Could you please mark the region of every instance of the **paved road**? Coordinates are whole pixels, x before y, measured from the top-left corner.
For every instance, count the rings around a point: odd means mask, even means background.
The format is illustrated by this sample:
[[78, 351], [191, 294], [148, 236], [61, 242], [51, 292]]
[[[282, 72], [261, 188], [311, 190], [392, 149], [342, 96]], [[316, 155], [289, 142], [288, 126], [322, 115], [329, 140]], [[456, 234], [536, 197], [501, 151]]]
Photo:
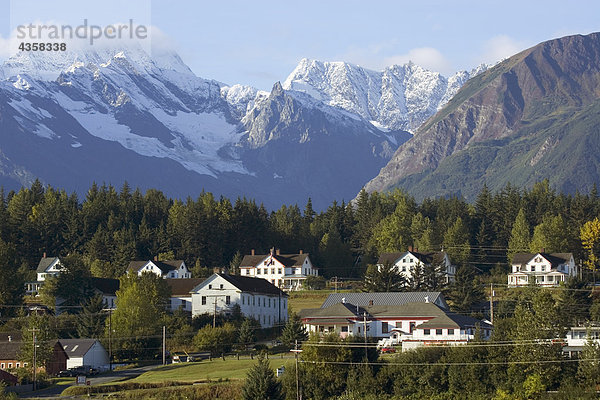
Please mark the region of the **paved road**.
[[[112, 372], [89, 378], [91, 385], [95, 385], [107, 383], [118, 380], [130, 379], [162, 365], [158, 364], [157, 365], [153, 365]], [[34, 393], [24, 393], [20, 395], [20, 398], [29, 399], [37, 399], [42, 398], [46, 399], [51, 398], [59, 398], [60, 395], [66, 388], [75, 384], [75, 380], [70, 384], [57, 386], [37, 391]]]

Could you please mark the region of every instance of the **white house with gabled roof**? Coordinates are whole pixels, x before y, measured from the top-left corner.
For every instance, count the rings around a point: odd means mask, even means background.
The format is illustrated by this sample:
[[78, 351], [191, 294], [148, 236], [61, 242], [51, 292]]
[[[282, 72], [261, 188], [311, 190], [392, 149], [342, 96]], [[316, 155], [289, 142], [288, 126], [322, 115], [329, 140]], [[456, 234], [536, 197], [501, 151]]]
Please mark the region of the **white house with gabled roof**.
[[304, 253], [301, 249], [298, 254], [281, 254], [280, 251], [273, 248], [269, 254], [258, 255], [252, 250], [251, 254], [244, 257], [239, 267], [241, 275], [255, 277], [264, 279], [283, 290], [298, 290], [302, 288], [303, 281], [309, 276], [318, 276], [318, 269], [312, 263], [308, 253]]
[[191, 278], [191, 273], [188, 269], [183, 260], [168, 260], [158, 261], [155, 256], [155, 259], [150, 261], [131, 261], [127, 269], [127, 273], [134, 273], [140, 276], [144, 273], [153, 273], [165, 279], [187, 279]]
[[511, 264], [512, 271], [508, 276], [508, 286], [511, 287], [525, 286], [531, 283], [546, 287], [557, 286], [571, 277], [577, 276], [578, 270], [572, 253], [546, 253], [542, 251], [538, 253], [518, 253], [514, 255]]
[[377, 265], [382, 266], [386, 264], [391, 264], [408, 280], [412, 279], [415, 269], [419, 267], [422, 268], [433, 264], [438, 265], [445, 278], [446, 283], [450, 283], [454, 282], [456, 273], [456, 268], [452, 263], [447, 253], [443, 251], [435, 252], [421, 252], [409, 246], [408, 251], [402, 252], [382, 253], [378, 260]]

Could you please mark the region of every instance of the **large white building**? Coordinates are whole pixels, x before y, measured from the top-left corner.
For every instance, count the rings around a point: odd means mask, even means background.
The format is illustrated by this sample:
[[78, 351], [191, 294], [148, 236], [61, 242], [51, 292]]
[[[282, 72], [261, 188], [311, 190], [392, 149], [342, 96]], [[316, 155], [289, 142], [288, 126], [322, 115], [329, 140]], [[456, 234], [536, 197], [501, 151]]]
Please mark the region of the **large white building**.
[[260, 255], [256, 255], [253, 249], [250, 255], [245, 255], [239, 267], [241, 276], [250, 276], [265, 279], [274, 285], [284, 290], [299, 290], [302, 286], [302, 282], [309, 276], [318, 276], [318, 269], [312, 263], [308, 253], [303, 253], [302, 249], [298, 254], [281, 254], [279, 250], [271, 249], [270, 254]]
[[380, 346], [402, 345], [402, 350], [435, 344], [447, 344], [452, 345], [465, 344], [475, 339], [476, 332], [479, 328], [483, 339], [490, 339], [492, 327], [489, 323], [466, 316], [453, 313], [430, 302], [426, 296], [426, 301], [420, 302], [413, 302], [397, 305], [379, 305], [359, 306], [345, 301], [322, 308], [302, 310], [300, 314], [304, 326], [308, 332], [321, 333], [335, 333], [344, 338], [350, 336], [364, 337], [365, 333], [369, 337], [380, 338]]
[[511, 266], [512, 270], [508, 277], [508, 287], [524, 286], [533, 283], [542, 286], [558, 286], [561, 282], [565, 282], [568, 278], [577, 276], [578, 273], [572, 253], [546, 253], [542, 251], [538, 253], [518, 253], [513, 256]]
[[409, 246], [408, 251], [404, 252], [382, 253], [378, 260], [378, 265], [381, 266], [388, 264], [392, 265], [408, 280], [413, 279], [413, 274], [416, 268], [422, 268], [433, 264], [439, 267], [447, 284], [455, 281], [456, 268], [451, 262], [447, 253], [445, 251], [421, 253]]
[[256, 319], [263, 328], [284, 324], [288, 318], [288, 296], [282, 291], [267, 280], [253, 277], [223, 274], [214, 274], [192, 289], [192, 316], [204, 314], [230, 314], [236, 303], [244, 316]]

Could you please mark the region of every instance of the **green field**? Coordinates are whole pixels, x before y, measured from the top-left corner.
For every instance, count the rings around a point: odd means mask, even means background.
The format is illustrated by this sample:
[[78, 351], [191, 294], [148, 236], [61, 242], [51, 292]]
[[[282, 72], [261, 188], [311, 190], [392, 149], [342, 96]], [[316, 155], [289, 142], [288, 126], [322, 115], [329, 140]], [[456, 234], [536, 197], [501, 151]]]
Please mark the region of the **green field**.
[[301, 309], [310, 308], [319, 308], [328, 296], [330, 294], [335, 292], [332, 290], [301, 290], [303, 291], [291, 292], [289, 294], [289, 300], [288, 304], [290, 309], [295, 312], [299, 312]]
[[[248, 370], [257, 363], [256, 359], [242, 359], [238, 360], [233, 358], [224, 360], [220, 359], [215, 359], [212, 361], [204, 361], [196, 363], [189, 363], [175, 364], [161, 367], [145, 373], [131, 380], [130, 382], [147, 383], [156, 383], [168, 381], [179, 382], [194, 382], [223, 379], [238, 380], [245, 379]], [[273, 358], [270, 360], [272, 368], [277, 368], [291, 361], [290, 359]]]

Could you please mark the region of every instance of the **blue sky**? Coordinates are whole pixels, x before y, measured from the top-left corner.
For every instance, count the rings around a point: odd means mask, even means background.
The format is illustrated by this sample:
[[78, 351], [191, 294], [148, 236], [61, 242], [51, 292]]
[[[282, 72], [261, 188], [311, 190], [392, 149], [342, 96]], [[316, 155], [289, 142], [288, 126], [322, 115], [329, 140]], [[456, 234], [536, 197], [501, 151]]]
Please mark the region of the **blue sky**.
[[447, 75], [459, 69], [470, 69], [483, 62], [493, 62], [545, 40], [576, 33], [584, 34], [600, 30], [600, 2], [583, 0], [574, 2], [560, 1], [484, 1], [381, 1], [373, 2], [346, 0], [288, 2], [278, 1], [108, 0], [94, 2], [67, 0], [0, 0], [0, 57], [6, 57], [12, 50], [7, 40], [17, 24], [36, 21], [78, 24], [85, 18], [98, 24], [109, 24], [133, 19], [140, 24], [150, 24], [156, 28], [153, 43], [174, 48], [197, 75], [229, 83], [249, 84], [268, 91], [276, 80], [284, 80], [302, 57], [331, 61], [347, 61], [377, 70], [394, 63], [404, 63], [410, 59], [420, 65]]

